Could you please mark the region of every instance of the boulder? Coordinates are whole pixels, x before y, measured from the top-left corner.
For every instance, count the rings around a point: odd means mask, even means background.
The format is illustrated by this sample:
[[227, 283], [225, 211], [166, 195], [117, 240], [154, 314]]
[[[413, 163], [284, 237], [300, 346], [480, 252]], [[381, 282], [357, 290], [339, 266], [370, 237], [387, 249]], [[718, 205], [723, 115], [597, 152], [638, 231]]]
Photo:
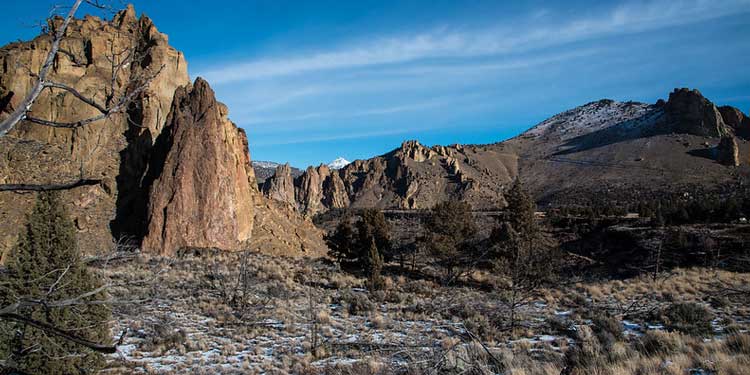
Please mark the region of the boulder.
[[254, 208], [258, 193], [247, 147], [247, 139], [243, 130], [239, 129], [227, 118], [228, 112], [226, 106], [216, 101], [214, 93], [206, 81], [198, 78], [192, 86], [188, 85], [176, 91], [166, 127], [157, 143], [157, 156], [149, 166], [150, 170], [157, 171], [151, 189], [147, 214], [147, 232], [142, 245], [144, 251], [165, 255], [171, 255], [184, 248], [218, 248], [224, 250], [241, 250], [250, 239], [253, 230]]
[[731, 166], [735, 167], [740, 165], [739, 152], [738, 145], [735, 138], [731, 135], [727, 135], [722, 137], [720, 142], [717, 147], [717, 151], [716, 154], [717, 158], [717, 162], [727, 166]]

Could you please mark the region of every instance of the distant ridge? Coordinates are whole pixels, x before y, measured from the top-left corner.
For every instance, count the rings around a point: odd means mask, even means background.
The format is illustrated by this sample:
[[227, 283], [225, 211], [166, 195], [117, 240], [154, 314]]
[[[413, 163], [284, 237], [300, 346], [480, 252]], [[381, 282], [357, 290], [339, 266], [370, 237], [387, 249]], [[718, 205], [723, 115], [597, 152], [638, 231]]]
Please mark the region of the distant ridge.
[[339, 169], [324, 165], [306, 170], [295, 182], [297, 209], [309, 215], [335, 208], [425, 209], [445, 200], [465, 201], [478, 210], [496, 210], [505, 206], [504, 193], [509, 183], [520, 176], [541, 206], [578, 204], [605, 197], [615, 204], [627, 205], [666, 194], [690, 191], [713, 191], [737, 183], [740, 178], [750, 179], [749, 157], [750, 119], [737, 108], [718, 107], [698, 91], [683, 88], [672, 91], [667, 99], [652, 104], [604, 99], [588, 103], [551, 117], [518, 136], [503, 142], [485, 145], [458, 145], [426, 147], [415, 141], [407, 141], [391, 152], [365, 160], [357, 160]]

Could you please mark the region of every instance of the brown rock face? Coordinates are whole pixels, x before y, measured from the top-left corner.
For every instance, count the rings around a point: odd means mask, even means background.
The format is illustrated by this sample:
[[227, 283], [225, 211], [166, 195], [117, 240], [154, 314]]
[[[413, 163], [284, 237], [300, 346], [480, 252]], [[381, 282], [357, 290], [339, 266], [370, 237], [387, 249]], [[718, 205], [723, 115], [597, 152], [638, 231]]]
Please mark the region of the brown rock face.
[[742, 113], [742, 111], [737, 108], [729, 106], [721, 106], [719, 110], [725, 123], [733, 129], [736, 135], [746, 139], [750, 138], [750, 119]]
[[710, 137], [720, 137], [728, 133], [727, 127], [718, 108], [701, 94], [698, 90], [690, 90], [686, 88], [676, 89], [670, 94], [669, 99], [665, 106], [665, 111], [667, 123], [675, 133], [687, 134]]
[[323, 206], [329, 208], [345, 208], [349, 206], [351, 202], [347, 193], [345, 184], [338, 171], [332, 171], [331, 175], [323, 183], [323, 189], [324, 194], [323, 201]]
[[308, 215], [313, 215], [324, 210], [323, 201], [324, 197], [323, 184], [326, 179], [330, 177], [331, 173], [330, 169], [326, 165], [321, 165], [317, 167], [308, 167], [303, 175], [299, 177], [298, 186], [296, 193], [296, 197], [300, 211]]
[[254, 174], [250, 162], [245, 133], [227, 119], [227, 107], [216, 101], [214, 94], [207, 82], [199, 78], [192, 87], [187, 86], [177, 90], [164, 134], [164, 161], [162, 166], [157, 159], [150, 167], [161, 171], [151, 187], [147, 219], [148, 230], [143, 242], [144, 251], [166, 255], [170, 255], [183, 248], [217, 248], [227, 250], [239, 250], [251, 238], [254, 216], [254, 203], [257, 193]]
[[352, 207], [356, 208], [373, 207], [384, 209], [414, 209], [429, 208], [442, 201], [451, 199], [464, 201], [481, 208], [502, 208], [505, 204], [502, 193], [504, 184], [511, 181], [517, 161], [514, 155], [483, 146], [463, 146], [459, 145], [426, 147], [415, 141], [407, 141], [399, 148], [387, 154], [366, 160], [358, 160], [339, 170], [330, 170], [327, 166], [311, 167], [301, 176], [295, 180], [296, 198], [298, 209], [308, 215], [313, 215], [330, 209]]
[[[77, 225], [79, 246], [87, 253], [107, 250], [111, 245], [111, 229], [115, 229], [115, 237], [122, 235], [138, 235], [141, 229], [140, 221], [131, 218], [145, 204], [144, 189], [139, 185], [153, 141], [163, 128], [176, 88], [189, 83], [186, 63], [182, 54], [169, 45], [167, 36], [159, 32], [147, 16], [136, 17], [135, 9], [131, 7], [117, 14], [110, 22], [89, 16], [71, 22], [61, 46], [63, 53], [59, 53], [48, 79], [66, 84], [101, 104], [106, 104], [112, 74], [111, 51], [133, 50], [144, 58], [118, 71], [115, 82], [115, 94], [123, 93], [126, 83], [137, 77], [161, 71], [142, 94], [135, 100], [128, 112], [129, 119], [139, 126], [131, 126], [123, 114], [76, 129], [53, 128], [22, 122], [7, 136], [0, 140], [4, 157], [0, 158], [0, 183], [56, 183], [76, 180], [83, 168], [86, 177], [103, 179], [101, 186], [84, 187], [64, 192], [63, 199]], [[0, 49], [0, 118], [12, 112], [28, 92], [34, 81], [27, 70], [38, 71], [51, 46], [51, 38], [46, 34], [27, 42], [13, 43]], [[57, 90], [45, 90], [32, 108], [32, 114], [37, 118], [65, 122], [76, 121], [99, 114], [96, 109], [82, 103], [68, 92]], [[33, 203], [33, 194], [22, 195], [6, 192], [0, 194], [0, 254], [16, 241], [18, 231]]]
[[262, 187], [262, 191], [266, 197], [277, 201], [286, 203], [296, 208], [295, 193], [294, 180], [292, 176], [292, 170], [288, 163], [277, 167], [274, 175], [268, 178], [264, 183]]
[[269, 199], [259, 199], [256, 203], [255, 211], [256, 213], [252, 238], [250, 242], [250, 248], [267, 254], [288, 256], [293, 255], [300, 255], [310, 257], [326, 256], [328, 249], [323, 239], [323, 231], [315, 226], [308, 218], [304, 218], [295, 208], [284, 203]]
[[728, 166], [732, 166], [736, 167], [740, 165], [739, 152], [739, 148], [735, 138], [731, 135], [727, 135], [722, 138], [717, 148], [717, 161], [722, 164]]

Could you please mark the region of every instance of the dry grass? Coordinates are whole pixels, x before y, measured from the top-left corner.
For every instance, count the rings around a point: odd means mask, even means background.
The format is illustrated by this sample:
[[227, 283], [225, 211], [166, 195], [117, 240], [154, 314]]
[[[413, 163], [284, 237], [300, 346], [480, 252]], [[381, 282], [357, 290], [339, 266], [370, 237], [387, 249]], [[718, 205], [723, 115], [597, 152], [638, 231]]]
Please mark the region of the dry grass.
[[[571, 374], [683, 374], [698, 367], [719, 374], [747, 374], [750, 340], [747, 330], [750, 319], [746, 302], [729, 296], [717, 304], [714, 281], [718, 278], [734, 285], [748, 285], [748, 275], [698, 269], [678, 270], [656, 282], [646, 277], [583, 283], [544, 290], [528, 305], [521, 309], [522, 326], [512, 337], [506, 329], [507, 312], [503, 294], [466, 287], [443, 287], [431, 281], [388, 275], [384, 277], [385, 290], [369, 294], [364, 288], [366, 280], [342, 272], [324, 260], [280, 258], [253, 254], [249, 256], [248, 288], [243, 294], [250, 311], [237, 312], [237, 304], [227, 300], [209, 279], [207, 263], [230, 281], [238, 275], [238, 254], [218, 253], [175, 259], [142, 257], [101, 271], [106, 277], [122, 281], [157, 278], [152, 282], [124, 287], [113, 291], [114, 296], [148, 300], [143, 303], [116, 307], [117, 330], [130, 329], [121, 355], [111, 356], [109, 373], [198, 373], [406, 374], [450, 373], [559, 374], [566, 366], [574, 370]], [[706, 340], [681, 333], [647, 329], [649, 325], [663, 324], [659, 312], [677, 303], [696, 303], [710, 311], [714, 326], [731, 334]], [[490, 283], [492, 275], [477, 272], [470, 277]], [[621, 318], [640, 328], [623, 333]]]

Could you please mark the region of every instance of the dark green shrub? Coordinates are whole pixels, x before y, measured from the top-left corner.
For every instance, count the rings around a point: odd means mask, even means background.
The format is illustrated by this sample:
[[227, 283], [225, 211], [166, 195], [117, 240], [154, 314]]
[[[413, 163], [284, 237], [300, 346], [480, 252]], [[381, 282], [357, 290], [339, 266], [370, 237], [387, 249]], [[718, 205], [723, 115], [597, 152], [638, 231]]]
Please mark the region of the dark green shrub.
[[454, 201], [447, 201], [436, 204], [432, 209], [424, 224], [423, 230], [422, 245], [443, 270], [442, 283], [448, 284], [454, 281], [464, 270], [468, 266], [477, 261], [473, 243], [478, 231], [470, 206], [466, 203]]
[[604, 314], [599, 313], [592, 318], [592, 329], [603, 348], [608, 349], [612, 347], [612, 345], [621, 339], [623, 334], [623, 329], [622, 322], [617, 318]]
[[709, 310], [705, 306], [692, 302], [690, 303], [674, 303], [662, 311], [661, 315], [661, 319], [668, 329], [691, 335], [696, 336], [709, 336], [713, 334], [713, 329], [711, 324], [713, 316]]
[[340, 302], [342, 306], [345, 306], [348, 312], [353, 315], [365, 315], [375, 310], [376, 306], [370, 300], [366, 294], [354, 292], [350, 290], [345, 290], [340, 297]]

